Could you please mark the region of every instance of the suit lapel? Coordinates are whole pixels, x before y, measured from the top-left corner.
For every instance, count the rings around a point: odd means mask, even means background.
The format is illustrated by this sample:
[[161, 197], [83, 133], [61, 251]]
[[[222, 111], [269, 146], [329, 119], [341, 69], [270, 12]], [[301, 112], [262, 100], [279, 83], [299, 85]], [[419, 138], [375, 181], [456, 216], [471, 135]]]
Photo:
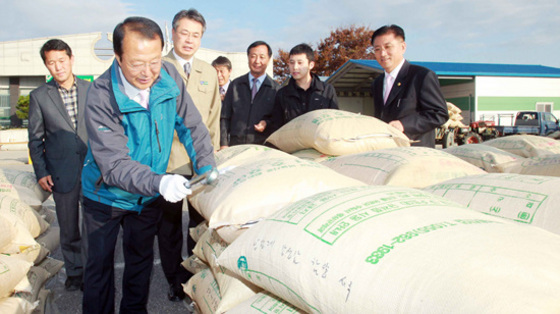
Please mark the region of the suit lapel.
[[61, 115], [71, 128], [75, 130], [74, 126], [71, 120], [64, 104], [56, 86], [53, 79], [52, 81], [48, 83], [48, 92], [47, 92], [55, 108], [59, 111]]
[[189, 79], [186, 74], [183, 67], [182, 67], [180, 63], [175, 57], [172, 50], [166, 55], [167, 60], [173, 64], [179, 73], [185, 83], [185, 85], [188, 85], [188, 81]]
[[386, 104], [388, 105], [392, 103], [397, 97], [406, 87], [406, 79], [409, 67], [409, 63], [405, 59], [403, 66], [402, 66], [392, 87], [388, 98]]

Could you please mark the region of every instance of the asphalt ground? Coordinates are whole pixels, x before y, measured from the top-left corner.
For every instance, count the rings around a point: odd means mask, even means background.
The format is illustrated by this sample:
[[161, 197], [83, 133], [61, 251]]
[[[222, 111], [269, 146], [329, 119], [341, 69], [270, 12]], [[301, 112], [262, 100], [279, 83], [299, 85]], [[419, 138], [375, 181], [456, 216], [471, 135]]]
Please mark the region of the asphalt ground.
[[[164, 276], [160, 263], [159, 253], [156, 239], [154, 247], [154, 265], [151, 277], [151, 282], [148, 309], [148, 313], [189, 313], [183, 302], [172, 302], [167, 299], [168, 284]], [[64, 284], [67, 276], [63, 267], [60, 272], [45, 284], [45, 288], [51, 290], [51, 294], [47, 301], [45, 308], [45, 313], [49, 314], [70, 313], [82, 313], [82, 294], [80, 291], [70, 292], [65, 291]], [[27, 164], [28, 160], [27, 151], [0, 151], [0, 168], [6, 168], [22, 170], [33, 172], [32, 165]], [[124, 269], [124, 260], [122, 250], [122, 237], [120, 234], [115, 252], [115, 281], [116, 299], [115, 310], [118, 313], [119, 306], [122, 295], [122, 277]], [[50, 257], [60, 260], [63, 260], [60, 248], [51, 253]], [[184, 233], [186, 236], [188, 223], [188, 215], [185, 213], [183, 216]], [[55, 205], [52, 196], [44, 203], [47, 205]], [[183, 253], [186, 252], [186, 244], [184, 244]], [[56, 220], [52, 225], [57, 226]]]

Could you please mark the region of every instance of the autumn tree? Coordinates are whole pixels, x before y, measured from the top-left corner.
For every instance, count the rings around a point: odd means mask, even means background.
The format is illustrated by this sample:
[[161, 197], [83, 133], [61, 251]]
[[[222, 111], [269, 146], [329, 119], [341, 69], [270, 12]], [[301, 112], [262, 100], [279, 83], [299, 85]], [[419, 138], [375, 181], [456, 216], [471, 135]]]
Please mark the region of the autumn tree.
[[[374, 59], [371, 43], [371, 36], [373, 32], [369, 27], [352, 25], [348, 27], [340, 27], [332, 31], [329, 36], [319, 41], [315, 48], [316, 54], [315, 69], [314, 67], [313, 72], [320, 76], [329, 76], [350, 59]], [[289, 77], [289, 69], [288, 65], [289, 57], [289, 52], [279, 48], [277, 55], [274, 60], [274, 76], [277, 81], [281, 82]]]

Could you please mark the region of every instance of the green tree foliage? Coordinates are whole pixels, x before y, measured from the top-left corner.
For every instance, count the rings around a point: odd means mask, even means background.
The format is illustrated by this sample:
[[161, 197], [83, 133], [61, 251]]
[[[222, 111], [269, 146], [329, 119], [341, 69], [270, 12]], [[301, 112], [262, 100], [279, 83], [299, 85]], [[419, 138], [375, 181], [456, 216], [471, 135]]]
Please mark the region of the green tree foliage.
[[[374, 59], [371, 43], [371, 36], [374, 32], [369, 27], [352, 25], [348, 27], [340, 27], [332, 31], [328, 37], [320, 40], [314, 48], [316, 52], [316, 60], [313, 72], [320, 76], [329, 76], [350, 59]], [[289, 51], [279, 49], [274, 60], [274, 77], [278, 82], [282, 82], [289, 77]]]
[[29, 95], [25, 95], [27, 96], [20, 96], [17, 103], [16, 108], [16, 114], [18, 118], [23, 120], [28, 119], [29, 109]]

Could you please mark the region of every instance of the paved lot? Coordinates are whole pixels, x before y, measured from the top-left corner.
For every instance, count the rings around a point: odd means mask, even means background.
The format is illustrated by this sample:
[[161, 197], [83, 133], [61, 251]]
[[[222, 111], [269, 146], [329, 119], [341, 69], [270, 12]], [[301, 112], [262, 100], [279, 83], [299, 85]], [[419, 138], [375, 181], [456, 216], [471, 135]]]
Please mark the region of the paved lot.
[[[161, 268], [158, 249], [157, 251], [157, 241], [154, 248], [155, 252], [154, 268], [152, 273], [152, 277], [148, 307], [149, 313], [189, 313], [182, 302], [170, 302], [167, 298], [168, 285]], [[67, 313], [80, 313], [82, 292], [66, 292], [64, 289], [64, 282], [67, 278], [63, 268], [59, 274], [46, 283], [46, 288], [51, 290], [52, 294], [50, 300], [47, 304], [46, 313], [50, 314]], [[33, 172], [32, 166], [27, 164], [27, 151], [0, 151], [0, 168], [7, 168], [30, 171]], [[116, 265], [115, 269], [116, 305], [117, 314], [121, 295], [121, 286], [124, 263], [122, 251], [122, 239], [119, 235], [115, 257]], [[59, 248], [56, 251], [51, 253], [51, 257], [61, 260], [63, 259]], [[188, 215], [183, 215], [183, 226], [187, 227], [188, 221]], [[51, 197], [47, 202], [54, 204]], [[186, 228], [184, 232], [186, 235]]]

